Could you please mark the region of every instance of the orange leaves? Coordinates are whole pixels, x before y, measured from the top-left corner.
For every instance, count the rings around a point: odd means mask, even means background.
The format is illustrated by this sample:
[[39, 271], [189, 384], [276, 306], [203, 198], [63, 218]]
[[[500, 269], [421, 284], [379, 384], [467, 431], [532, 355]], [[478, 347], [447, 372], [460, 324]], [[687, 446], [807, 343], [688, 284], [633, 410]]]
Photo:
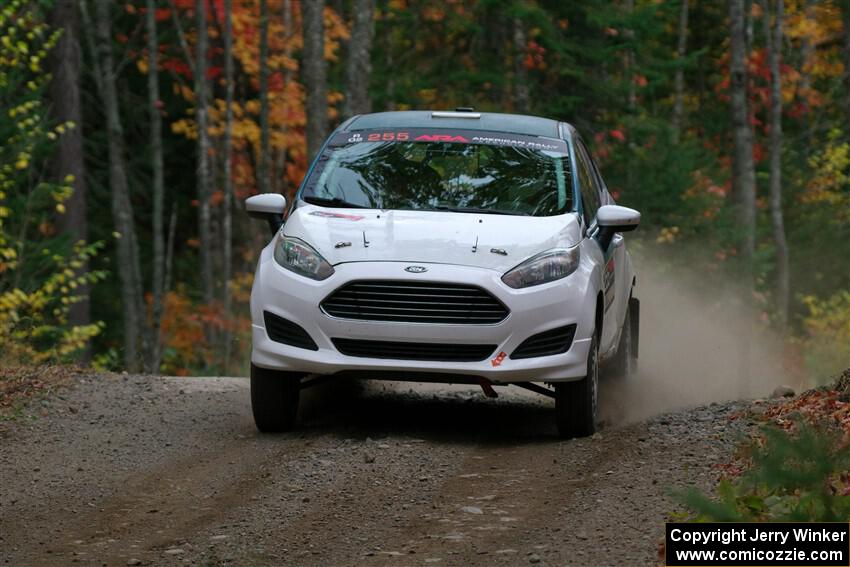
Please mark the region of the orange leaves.
[[164, 345], [163, 372], [176, 375], [188, 375], [202, 368], [219, 368], [228, 371], [218, 339], [232, 334], [230, 341], [233, 350], [230, 363], [239, 365], [247, 356], [246, 345], [250, 345], [251, 323], [246, 306], [250, 298], [250, 289], [253, 279], [253, 273], [236, 274], [228, 284], [236, 307], [229, 314], [225, 312], [222, 305], [217, 302], [210, 305], [194, 303], [182, 287], [165, 295], [161, 331], [161, 337]]
[[546, 51], [545, 48], [533, 40], [528, 42], [526, 49], [526, 55], [523, 63], [526, 68], [530, 70], [534, 69], [543, 70], [546, 68], [544, 57]]
[[777, 425], [785, 429], [792, 429], [795, 422], [793, 418], [797, 415], [804, 417], [807, 421], [816, 422], [825, 420], [839, 426], [846, 434], [850, 435], [850, 402], [844, 400], [843, 393], [833, 390], [812, 390], [801, 395], [788, 402], [769, 408], [765, 414], [769, 418]]

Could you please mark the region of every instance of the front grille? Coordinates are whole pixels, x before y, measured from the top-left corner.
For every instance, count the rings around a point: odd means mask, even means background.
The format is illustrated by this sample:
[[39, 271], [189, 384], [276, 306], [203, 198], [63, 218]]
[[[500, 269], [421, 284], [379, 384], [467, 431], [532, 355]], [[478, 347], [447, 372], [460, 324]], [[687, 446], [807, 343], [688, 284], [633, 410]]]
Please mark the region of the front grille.
[[522, 359], [560, 354], [568, 351], [571, 346], [576, 330], [576, 324], [566, 326], [539, 333], [528, 338], [517, 347], [510, 356], [511, 359]]
[[264, 320], [267, 334], [271, 340], [277, 342], [309, 350], [317, 351], [318, 347], [314, 341], [304, 329], [295, 323], [264, 310]]
[[357, 357], [405, 360], [455, 362], [475, 362], [487, 359], [496, 350], [496, 345], [399, 342], [337, 338], [333, 338], [332, 341], [341, 354]]
[[495, 324], [505, 319], [509, 313], [508, 309], [497, 299], [481, 288], [460, 284], [402, 281], [360, 281], [350, 283], [337, 290], [324, 300], [321, 307], [328, 315], [341, 318], [372, 321], [448, 324]]

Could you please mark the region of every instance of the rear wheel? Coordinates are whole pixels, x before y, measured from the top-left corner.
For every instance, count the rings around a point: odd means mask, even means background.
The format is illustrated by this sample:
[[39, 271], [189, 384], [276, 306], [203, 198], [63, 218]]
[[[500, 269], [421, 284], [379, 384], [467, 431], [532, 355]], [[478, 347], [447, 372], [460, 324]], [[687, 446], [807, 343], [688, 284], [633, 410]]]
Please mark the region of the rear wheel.
[[632, 318], [631, 309], [628, 309], [626, 314], [621, 332], [616, 354], [612, 360], [608, 369], [612, 377], [622, 379], [627, 378], [636, 372], [637, 368], [637, 359], [635, 355]]
[[267, 369], [258, 367], [251, 364], [251, 381], [250, 385], [252, 410], [256, 426], [259, 431], [268, 433], [289, 431], [294, 427], [299, 404], [301, 374]]
[[586, 376], [580, 380], [555, 384], [555, 403], [556, 419], [559, 435], [563, 438], [585, 437], [593, 434], [596, 430], [598, 376], [599, 372], [598, 359], [598, 341], [594, 333], [588, 355]]

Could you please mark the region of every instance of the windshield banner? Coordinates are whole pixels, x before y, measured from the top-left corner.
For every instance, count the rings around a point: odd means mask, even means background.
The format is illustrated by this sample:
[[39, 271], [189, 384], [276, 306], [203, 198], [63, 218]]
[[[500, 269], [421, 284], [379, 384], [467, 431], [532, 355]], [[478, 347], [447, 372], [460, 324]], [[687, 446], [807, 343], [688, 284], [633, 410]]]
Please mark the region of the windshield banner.
[[491, 132], [476, 130], [465, 130], [409, 128], [405, 129], [386, 129], [364, 130], [349, 132], [340, 132], [333, 136], [329, 144], [333, 148], [358, 143], [393, 142], [409, 142], [475, 144], [499, 146], [506, 146], [567, 154], [567, 147], [566, 142], [557, 139], [498, 132]]

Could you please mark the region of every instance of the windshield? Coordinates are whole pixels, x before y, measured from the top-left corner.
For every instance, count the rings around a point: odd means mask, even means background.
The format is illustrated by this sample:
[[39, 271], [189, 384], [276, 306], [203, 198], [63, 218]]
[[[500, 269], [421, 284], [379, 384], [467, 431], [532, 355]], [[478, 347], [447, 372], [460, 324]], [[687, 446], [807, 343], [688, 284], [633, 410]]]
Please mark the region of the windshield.
[[[396, 133], [394, 141], [369, 141], [374, 135], [353, 138], [347, 133], [342, 145], [330, 144], [321, 157], [301, 196], [302, 200], [323, 206], [421, 210], [439, 210], [544, 216], [561, 214], [573, 209], [571, 170], [564, 142], [552, 140], [548, 147], [556, 149], [537, 149], [543, 144], [507, 138], [487, 138], [503, 144], [467, 143], [476, 138], [467, 136], [427, 135], [418, 136]], [[518, 147], [521, 141], [526, 147]]]

